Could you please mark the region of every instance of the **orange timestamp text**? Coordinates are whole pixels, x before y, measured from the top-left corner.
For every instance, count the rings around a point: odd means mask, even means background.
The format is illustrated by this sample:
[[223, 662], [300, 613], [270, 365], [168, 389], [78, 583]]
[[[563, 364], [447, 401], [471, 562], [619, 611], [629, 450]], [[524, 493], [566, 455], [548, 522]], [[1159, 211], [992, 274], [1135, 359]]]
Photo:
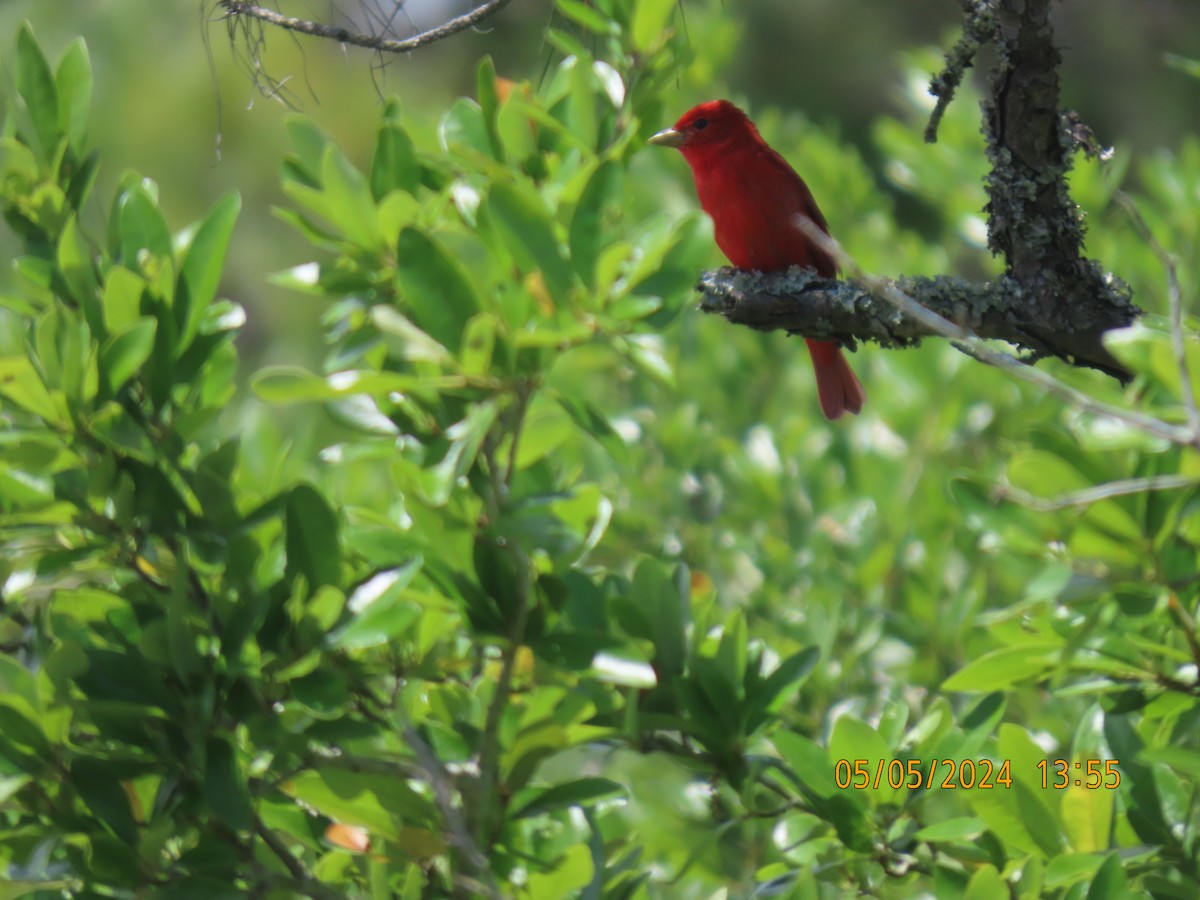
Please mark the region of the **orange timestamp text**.
[[1085, 788], [1091, 790], [1104, 789], [1113, 790], [1121, 784], [1121, 776], [1117, 767], [1120, 761], [1116, 759], [1086, 759], [1070, 761], [1064, 759], [1041, 760], [1037, 764], [1043, 789], [1065, 789], [1072, 786]]
[[836, 760], [834, 767], [834, 782], [839, 789], [878, 789], [884, 787], [895, 789], [909, 788], [980, 789], [1011, 788], [1013, 784], [1010, 760], [933, 759], [929, 760], [909, 759], [876, 760], [858, 759], [843, 759]]

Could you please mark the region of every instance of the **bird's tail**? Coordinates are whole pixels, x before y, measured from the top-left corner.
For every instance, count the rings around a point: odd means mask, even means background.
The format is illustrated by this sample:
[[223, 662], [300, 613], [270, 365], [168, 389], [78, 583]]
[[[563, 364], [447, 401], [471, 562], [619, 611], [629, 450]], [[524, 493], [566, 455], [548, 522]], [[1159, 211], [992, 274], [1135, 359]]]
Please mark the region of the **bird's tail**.
[[849, 366], [837, 342], [806, 340], [812, 358], [821, 409], [828, 419], [835, 420], [847, 412], [858, 414], [865, 403], [865, 394], [861, 384]]

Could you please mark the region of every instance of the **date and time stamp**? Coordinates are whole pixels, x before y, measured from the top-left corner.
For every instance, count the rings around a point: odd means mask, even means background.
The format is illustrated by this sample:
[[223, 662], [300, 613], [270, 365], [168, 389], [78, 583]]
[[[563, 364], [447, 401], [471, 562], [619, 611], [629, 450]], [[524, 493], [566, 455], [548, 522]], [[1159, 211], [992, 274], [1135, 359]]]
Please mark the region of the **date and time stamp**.
[[921, 788], [964, 789], [1010, 789], [1022, 778], [1027, 778], [1030, 785], [1048, 789], [1114, 790], [1122, 783], [1118, 760], [1093, 758], [1076, 760], [1058, 759], [1038, 761], [1031, 772], [1023, 772], [1009, 760], [973, 759], [880, 759], [874, 760], [841, 758], [834, 763], [834, 782], [839, 789], [848, 790]]

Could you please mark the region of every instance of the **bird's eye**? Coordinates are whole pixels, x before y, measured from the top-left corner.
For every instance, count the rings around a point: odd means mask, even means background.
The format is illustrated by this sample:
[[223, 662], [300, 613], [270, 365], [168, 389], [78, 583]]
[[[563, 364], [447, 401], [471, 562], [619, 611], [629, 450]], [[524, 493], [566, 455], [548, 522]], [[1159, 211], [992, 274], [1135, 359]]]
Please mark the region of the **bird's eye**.
[[709, 123], [706, 118], [698, 118], [693, 124], [693, 128], [697, 130], [702, 130], [707, 127]]

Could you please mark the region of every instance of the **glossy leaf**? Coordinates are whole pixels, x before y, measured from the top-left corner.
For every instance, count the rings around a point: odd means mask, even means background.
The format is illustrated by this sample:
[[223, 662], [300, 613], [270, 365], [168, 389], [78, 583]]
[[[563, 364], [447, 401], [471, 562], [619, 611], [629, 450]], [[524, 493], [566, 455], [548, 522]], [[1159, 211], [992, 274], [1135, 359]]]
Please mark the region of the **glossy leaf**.
[[141, 317], [124, 324], [113, 332], [101, 349], [99, 365], [109, 391], [115, 393], [132, 377], [137, 374], [152, 352], [157, 331], [157, 320], [152, 317]]
[[336, 515], [322, 495], [313, 487], [301, 483], [288, 493], [286, 503], [286, 549], [288, 570], [292, 575], [305, 575], [310, 591], [325, 585], [338, 585], [341, 579], [341, 557], [338, 539], [339, 523]]
[[196, 334], [210, 306], [214, 302], [241, 202], [238, 194], [230, 193], [217, 202], [200, 223], [193, 236], [180, 265], [175, 307], [176, 319], [179, 332], [178, 350], [185, 350]]
[[50, 159], [55, 153], [61, 134], [59, 127], [59, 98], [50, 67], [27, 23], [23, 23], [17, 31], [16, 48], [16, 87], [24, 102], [44, 159]]
[[397, 250], [397, 279], [406, 301], [412, 309], [414, 321], [437, 341], [455, 353], [460, 349], [464, 325], [481, 309], [480, 300], [468, 274], [439, 241], [414, 228], [404, 228], [400, 234]]

